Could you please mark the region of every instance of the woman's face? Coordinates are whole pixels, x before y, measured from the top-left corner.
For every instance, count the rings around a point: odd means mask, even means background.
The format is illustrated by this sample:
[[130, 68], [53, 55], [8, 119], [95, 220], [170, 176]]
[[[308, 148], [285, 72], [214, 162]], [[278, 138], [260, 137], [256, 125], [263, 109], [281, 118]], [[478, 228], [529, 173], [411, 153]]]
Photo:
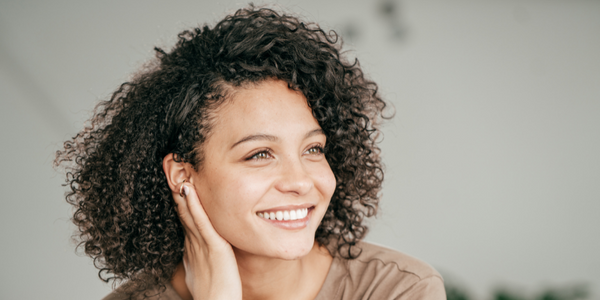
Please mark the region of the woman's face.
[[216, 231], [235, 248], [249, 254], [286, 259], [295, 259], [308, 254], [314, 243], [315, 232], [326, 211], [336, 186], [335, 178], [322, 151], [327, 140], [302, 94], [289, 89], [286, 83], [281, 81], [268, 80], [254, 86], [237, 89], [230, 100], [216, 110], [216, 118], [209, 137], [203, 145], [204, 160], [199, 172], [193, 174], [193, 182], [202, 203]]

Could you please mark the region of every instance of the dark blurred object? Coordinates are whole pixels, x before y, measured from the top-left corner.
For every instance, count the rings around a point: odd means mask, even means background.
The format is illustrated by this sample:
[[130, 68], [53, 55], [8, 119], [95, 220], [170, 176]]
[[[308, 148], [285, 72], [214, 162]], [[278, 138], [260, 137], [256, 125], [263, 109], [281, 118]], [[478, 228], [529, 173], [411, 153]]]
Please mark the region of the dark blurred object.
[[[588, 299], [590, 295], [588, 286], [584, 284], [577, 284], [563, 287], [553, 287], [543, 290], [533, 297], [525, 295], [523, 292], [518, 292], [513, 289], [504, 287], [496, 290], [490, 299], [497, 300], [577, 300]], [[447, 300], [473, 300], [474, 298], [470, 296], [466, 289], [446, 280], [445, 284]]]
[[468, 295], [467, 291], [463, 288], [453, 284], [449, 284], [447, 280], [445, 283], [445, 288], [447, 296], [447, 300], [471, 300], [472, 298]]
[[360, 36], [360, 32], [359, 27], [360, 27], [356, 21], [350, 21], [352, 22], [347, 22], [341, 29], [341, 34], [344, 39], [344, 41], [356, 42]]
[[390, 29], [392, 34], [392, 38], [396, 40], [402, 40], [406, 35], [406, 27], [402, 21], [401, 14], [400, 5], [397, 0], [383, 0], [379, 2], [379, 7], [378, 11], [383, 20], [385, 21]]
[[[405, 39], [408, 31], [401, 15], [401, 12], [399, 0], [381, 0], [377, 2], [372, 2], [376, 7], [375, 11], [379, 20], [383, 23], [383, 32], [385, 32], [386, 40], [394, 41], [397, 42]], [[339, 32], [344, 39], [344, 41], [354, 43], [358, 42], [363, 34], [364, 23], [361, 23], [361, 18], [354, 18], [347, 21], [339, 28]]]
[[519, 293], [510, 290], [505, 288], [497, 290], [494, 295], [493, 299], [498, 300], [567, 300], [571, 300], [588, 299], [589, 295], [589, 290], [587, 285], [583, 284], [578, 284], [574, 285], [560, 287], [554, 287], [548, 288], [540, 292], [537, 296], [531, 297], [526, 297]]
[[524, 297], [508, 290], [502, 289], [504, 290], [499, 290], [494, 293], [494, 300], [524, 300], [528, 299]]

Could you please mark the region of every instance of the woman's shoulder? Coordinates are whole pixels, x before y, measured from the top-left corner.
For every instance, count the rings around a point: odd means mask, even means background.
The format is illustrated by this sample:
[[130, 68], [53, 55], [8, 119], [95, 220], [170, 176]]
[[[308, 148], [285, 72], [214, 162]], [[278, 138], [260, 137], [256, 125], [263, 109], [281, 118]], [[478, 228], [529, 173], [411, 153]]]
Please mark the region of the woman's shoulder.
[[182, 299], [173, 288], [170, 283], [166, 283], [164, 288], [157, 287], [153, 287], [142, 292], [134, 294], [128, 291], [129, 285], [126, 283], [121, 286], [103, 298], [102, 300], [182, 300]]
[[364, 242], [356, 243], [361, 252], [359, 256], [353, 260], [347, 260], [348, 267], [358, 270], [364, 270], [372, 268], [379, 270], [387, 270], [389, 267], [389, 272], [399, 272], [414, 276], [417, 278], [437, 277], [442, 278], [440, 274], [431, 266], [425, 262], [409, 255], [374, 243]]
[[416, 258], [389, 248], [371, 243], [359, 242], [356, 246], [362, 251], [356, 259], [345, 259], [338, 257], [334, 258], [331, 268], [322, 291], [316, 299], [425, 299], [446, 299], [443, 280], [440, 274], [428, 264]]

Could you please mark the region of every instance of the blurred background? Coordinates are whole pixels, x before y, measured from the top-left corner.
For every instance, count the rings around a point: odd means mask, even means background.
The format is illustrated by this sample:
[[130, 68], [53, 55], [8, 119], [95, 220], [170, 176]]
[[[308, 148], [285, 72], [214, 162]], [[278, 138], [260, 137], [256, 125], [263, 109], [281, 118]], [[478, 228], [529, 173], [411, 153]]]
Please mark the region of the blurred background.
[[[366, 239], [421, 258], [442, 272], [453, 299], [551, 299], [600, 298], [600, 1], [559, 1], [391, 0], [357, 1], [304, 0], [254, 3], [259, 5], [268, 3], [340, 32], [349, 57], [358, 57], [367, 75], [379, 84], [381, 95], [395, 107], [396, 117], [384, 125], [383, 155], [386, 166], [386, 178], [379, 217], [369, 222], [372, 230]], [[206, 23], [212, 24], [248, 3], [237, 1], [56, 1], [2, 0], [0, 4], [0, 127], [1, 158], [0, 257], [0, 299], [101, 299], [111, 288], [100, 280], [89, 258], [76, 255], [70, 237], [75, 229], [70, 220], [71, 209], [64, 199], [64, 176], [51, 168], [54, 154], [66, 139], [78, 132], [98, 101], [104, 99], [135, 70], [153, 56], [153, 46], [172, 47], [180, 30]]]

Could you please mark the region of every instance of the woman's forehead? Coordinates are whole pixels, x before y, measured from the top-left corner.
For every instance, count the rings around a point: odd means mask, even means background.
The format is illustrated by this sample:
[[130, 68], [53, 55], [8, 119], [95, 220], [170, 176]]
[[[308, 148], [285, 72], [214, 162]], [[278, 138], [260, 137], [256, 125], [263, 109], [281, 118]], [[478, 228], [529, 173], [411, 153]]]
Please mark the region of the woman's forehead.
[[268, 79], [259, 83], [232, 88], [228, 93], [227, 100], [219, 107], [214, 112], [217, 118], [223, 119], [228, 117], [241, 118], [258, 115], [265, 119], [272, 115], [285, 113], [291, 115], [309, 110], [310, 111], [307, 100], [301, 92], [290, 89], [285, 81]]
[[304, 135], [308, 132], [321, 129], [302, 93], [289, 89], [286, 82], [280, 81], [266, 81], [253, 87], [238, 89], [215, 113], [215, 121], [212, 127], [212, 135], [221, 135], [220, 139], [234, 140], [241, 136], [254, 134], [280, 136], [284, 137], [293, 134]]

